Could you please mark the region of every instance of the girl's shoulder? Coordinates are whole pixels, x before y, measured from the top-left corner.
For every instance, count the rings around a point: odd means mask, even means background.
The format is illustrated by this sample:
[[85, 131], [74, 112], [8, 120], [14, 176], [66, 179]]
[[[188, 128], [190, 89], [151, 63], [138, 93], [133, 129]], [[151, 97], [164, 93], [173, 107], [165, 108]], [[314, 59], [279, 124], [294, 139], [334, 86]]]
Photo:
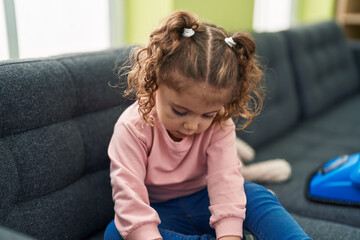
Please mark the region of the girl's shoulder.
[[208, 130], [205, 137], [209, 139], [209, 144], [211, 144], [228, 139], [234, 139], [236, 136], [235, 130], [236, 128], [234, 121], [230, 118], [230, 119], [220, 122], [213, 123], [211, 127]]
[[141, 120], [142, 120], [138, 111], [138, 105], [137, 101], [133, 103], [123, 111], [118, 120], [117, 123], [130, 124], [137, 124], [141, 122]]
[[127, 108], [123, 112], [120, 116], [115, 125], [114, 131], [114, 135], [115, 134], [119, 135], [123, 137], [126, 142], [126, 137], [134, 137], [143, 142], [149, 143], [149, 139], [152, 139], [153, 131], [152, 127], [148, 124], [146, 124], [142, 117], [140, 115], [138, 111], [138, 104], [139, 103], [135, 102]]
[[213, 123], [211, 127], [212, 127], [213, 135], [214, 133], [223, 134], [230, 131], [235, 131], [236, 127], [236, 126], [232, 118], [229, 118], [229, 119], [219, 122]]

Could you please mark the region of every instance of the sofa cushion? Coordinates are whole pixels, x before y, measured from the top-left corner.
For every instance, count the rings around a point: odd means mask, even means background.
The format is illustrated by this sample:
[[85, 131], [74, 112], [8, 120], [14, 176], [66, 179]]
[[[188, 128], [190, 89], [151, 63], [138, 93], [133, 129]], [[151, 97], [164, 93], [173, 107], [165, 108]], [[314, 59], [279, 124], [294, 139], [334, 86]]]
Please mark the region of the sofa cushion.
[[76, 95], [74, 86], [70, 76], [64, 67], [60, 63], [53, 60], [27, 60], [23, 61], [18, 61], [1, 63], [0, 80], [0, 112], [2, 113], [0, 117], [0, 137], [4, 137], [40, 127], [63, 121], [71, 118], [76, 101], [75, 97]]
[[302, 117], [308, 118], [313, 116], [328, 108], [333, 104], [342, 100], [352, 94], [358, 89], [360, 84], [354, 62], [349, 50], [342, 30], [334, 21], [329, 22], [325, 22], [314, 25], [300, 27], [284, 31], [289, 43], [291, 59], [296, 77], [302, 108]]
[[282, 137], [281, 139], [266, 146], [257, 152], [257, 160], [264, 160], [278, 157], [287, 159], [292, 167], [292, 175], [289, 181], [281, 184], [267, 184], [265, 185], [274, 191], [283, 205], [291, 212], [306, 217], [326, 220], [360, 228], [360, 208], [356, 207], [340, 206], [309, 201], [306, 197], [305, 193], [308, 178], [324, 163], [338, 156], [346, 154], [352, 154], [360, 152], [359, 144], [360, 140], [360, 114], [353, 109], [360, 109], [360, 93], [343, 102], [337, 104], [331, 109], [305, 122], [292, 132]]
[[266, 96], [263, 111], [248, 128], [244, 132], [238, 131], [237, 136], [243, 139], [254, 147], [256, 147], [269, 141], [280, 135], [296, 124], [299, 118], [299, 106], [298, 99], [295, 87], [295, 81], [294, 76], [289, 59], [289, 54], [285, 37], [279, 33], [254, 33], [253, 35], [257, 44], [257, 55], [264, 71], [264, 81]]
[[342, 240], [357, 239], [360, 235], [360, 229], [355, 227], [323, 220], [312, 218], [303, 217], [292, 213], [293, 218], [295, 219], [308, 235], [310, 237], [313, 239], [331, 239]]
[[0, 226], [0, 239], [7, 240], [36, 240], [33, 238], [31, 238], [27, 236], [22, 234]]
[[[360, 41], [355, 40], [353, 41], [349, 41], [348, 44], [350, 51], [352, 54], [354, 60], [355, 66], [360, 66]], [[358, 78], [359, 83], [360, 81], [360, 68], [358, 67], [356, 67]]]
[[92, 53], [64, 55], [50, 58], [8, 61], [0, 63], [0, 163], [0, 225], [25, 233], [38, 239], [84, 239], [104, 229], [114, 214], [109, 174], [109, 160], [107, 154], [107, 147], [113, 131], [113, 127], [120, 114], [131, 102], [122, 98], [118, 93], [109, 87], [108, 83], [117, 81], [113, 70], [116, 59], [127, 59], [130, 48]]

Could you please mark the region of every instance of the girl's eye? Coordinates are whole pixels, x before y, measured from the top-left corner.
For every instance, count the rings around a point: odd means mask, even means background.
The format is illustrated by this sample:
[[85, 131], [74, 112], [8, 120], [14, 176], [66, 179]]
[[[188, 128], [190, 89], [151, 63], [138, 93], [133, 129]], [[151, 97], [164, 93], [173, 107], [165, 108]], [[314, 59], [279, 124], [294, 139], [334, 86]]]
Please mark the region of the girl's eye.
[[211, 119], [215, 117], [216, 115], [217, 114], [212, 114], [210, 115], [203, 115], [204, 118]]
[[184, 112], [180, 112], [178, 111], [174, 108], [172, 108], [173, 113], [181, 117], [186, 115], [188, 113]]

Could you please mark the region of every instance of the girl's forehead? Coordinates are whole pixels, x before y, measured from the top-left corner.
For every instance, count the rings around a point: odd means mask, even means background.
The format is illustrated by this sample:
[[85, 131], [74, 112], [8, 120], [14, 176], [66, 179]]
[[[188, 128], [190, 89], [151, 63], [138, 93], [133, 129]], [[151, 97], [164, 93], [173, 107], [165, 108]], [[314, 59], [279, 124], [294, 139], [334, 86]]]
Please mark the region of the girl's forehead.
[[[204, 90], [206, 94], [210, 89], [214, 93], [218, 94], [219, 93], [233, 88], [236, 83], [236, 80], [232, 81], [228, 81], [217, 79], [211, 79], [211, 80], [204, 76], [193, 74], [187, 74], [178, 69], [175, 68], [173, 69], [159, 73], [158, 72], [159, 80], [158, 84], [164, 84], [173, 89], [179, 92], [183, 92], [192, 89], [196, 88], [197, 91]], [[227, 84], [223, 84], [220, 82], [226, 82]]]
[[200, 84], [196, 84], [190, 87], [189, 88], [187, 92], [190, 95], [197, 96], [207, 102], [211, 104], [211, 103], [222, 102], [226, 102], [230, 96], [231, 92], [231, 88], [224, 88], [226, 89], [217, 88], [213, 87], [208, 84], [204, 83]]
[[175, 104], [180, 105], [184, 107], [188, 106], [198, 108], [199, 111], [202, 107], [208, 109], [221, 107], [227, 104], [231, 96], [232, 88], [222, 89], [218, 89], [211, 86], [205, 83], [200, 84], [193, 84], [179, 91], [174, 90], [170, 88], [167, 88], [168, 92], [168, 96]]

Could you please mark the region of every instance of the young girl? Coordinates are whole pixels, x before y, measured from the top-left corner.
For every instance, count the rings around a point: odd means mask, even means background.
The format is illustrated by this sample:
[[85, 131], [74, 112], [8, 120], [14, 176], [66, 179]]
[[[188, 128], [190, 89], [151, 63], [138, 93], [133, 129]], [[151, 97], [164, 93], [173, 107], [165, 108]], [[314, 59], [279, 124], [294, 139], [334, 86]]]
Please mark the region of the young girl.
[[254, 58], [256, 44], [248, 34], [236, 33], [231, 37], [224, 30], [213, 25], [199, 22], [195, 16], [187, 12], [179, 11], [170, 15], [159, 28], [152, 32], [147, 46], [137, 50], [133, 66], [128, 76], [128, 88], [125, 95], [136, 94], [137, 101], [124, 111], [116, 124], [108, 151], [111, 162], [111, 181], [115, 206], [115, 219], [109, 224], [105, 233], [105, 239], [147, 240], [162, 239], [181, 240], [209, 239], [236, 240], [243, 238], [243, 227], [258, 239], [310, 239], [279, 203], [274, 195], [259, 185], [251, 183], [245, 183], [241, 174], [235, 146], [235, 126], [232, 117], [245, 119], [244, 129], [261, 109], [262, 98], [260, 82], [261, 73]]

